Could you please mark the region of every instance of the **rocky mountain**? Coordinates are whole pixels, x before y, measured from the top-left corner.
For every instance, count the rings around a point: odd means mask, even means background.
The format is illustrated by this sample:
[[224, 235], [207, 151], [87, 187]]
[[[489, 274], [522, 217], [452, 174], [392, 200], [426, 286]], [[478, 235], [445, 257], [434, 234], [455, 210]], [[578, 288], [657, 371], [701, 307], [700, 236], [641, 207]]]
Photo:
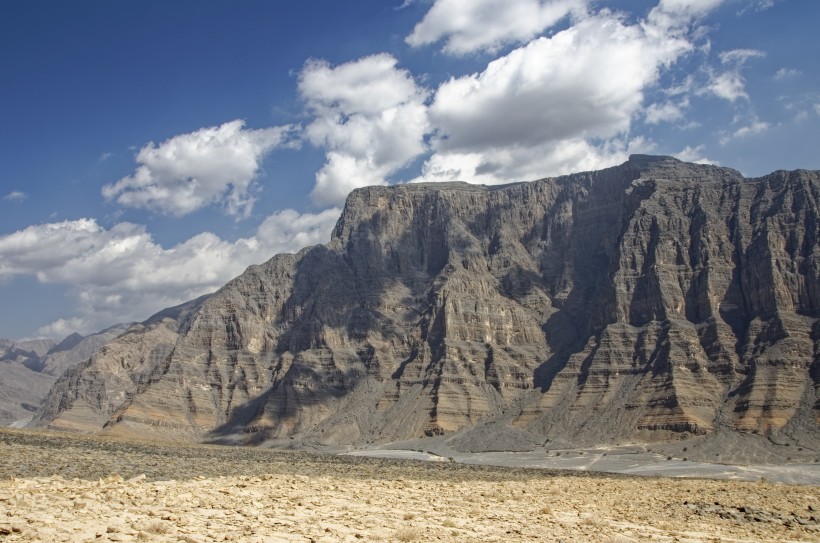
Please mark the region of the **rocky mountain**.
[[797, 170], [749, 180], [733, 169], [679, 162], [669, 157], [632, 156], [624, 165], [600, 171], [495, 187], [451, 183], [362, 188], [351, 193], [329, 243], [282, 255], [249, 269], [213, 295], [165, 313], [131, 329], [61, 377], [36, 417], [37, 424], [62, 429], [230, 441], [359, 445], [443, 435], [474, 449], [559, 441], [579, 445], [741, 433], [817, 448], [818, 444], [820, 358], [820, 172]]
[[18, 342], [7, 339], [0, 339], [0, 426], [21, 425], [29, 421], [56, 380], [66, 369], [87, 359], [99, 348], [124, 332], [129, 325], [121, 324], [85, 337], [78, 334], [72, 334], [59, 343], [51, 339], [40, 339]]
[[37, 368], [41, 359], [55, 344], [54, 340], [42, 339], [18, 342], [8, 339], [0, 339], [0, 425], [5, 426], [16, 424], [20, 425], [30, 420], [56, 378], [40, 374]]

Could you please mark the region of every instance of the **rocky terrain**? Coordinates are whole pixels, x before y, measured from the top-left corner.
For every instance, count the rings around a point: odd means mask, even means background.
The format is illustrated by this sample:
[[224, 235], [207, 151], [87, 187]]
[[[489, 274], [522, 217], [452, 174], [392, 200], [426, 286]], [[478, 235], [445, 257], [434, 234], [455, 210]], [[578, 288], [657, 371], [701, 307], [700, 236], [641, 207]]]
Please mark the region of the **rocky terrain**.
[[820, 451], [820, 242], [820, 172], [798, 170], [748, 180], [733, 169], [684, 163], [668, 157], [634, 156], [623, 165], [600, 171], [496, 187], [453, 183], [361, 188], [351, 193], [329, 243], [282, 255], [251, 268], [213, 295], [158, 316], [131, 329], [59, 379], [34, 421], [41, 426], [111, 434], [286, 445], [360, 446], [443, 435], [454, 450], [529, 450], [537, 446], [573, 446], [749, 436], [771, 446]]
[[40, 433], [0, 431], [0, 537], [4, 541], [156, 541], [160, 542], [261, 541], [544, 541], [621, 543], [638, 542], [820, 542], [820, 499], [815, 487], [766, 483], [645, 478], [533, 470], [313, 455], [258, 448], [233, 448]]
[[53, 340], [40, 340], [17, 342], [7, 339], [0, 339], [0, 426], [6, 426], [17, 423], [22, 424], [30, 420], [56, 379], [37, 370], [40, 361], [55, 344]]
[[7, 339], [0, 339], [0, 426], [16, 425], [21, 426], [29, 422], [56, 380], [65, 370], [88, 359], [98, 349], [124, 332], [129, 325], [121, 324], [87, 336], [72, 334], [60, 342], [48, 339], [40, 339], [18, 342]]

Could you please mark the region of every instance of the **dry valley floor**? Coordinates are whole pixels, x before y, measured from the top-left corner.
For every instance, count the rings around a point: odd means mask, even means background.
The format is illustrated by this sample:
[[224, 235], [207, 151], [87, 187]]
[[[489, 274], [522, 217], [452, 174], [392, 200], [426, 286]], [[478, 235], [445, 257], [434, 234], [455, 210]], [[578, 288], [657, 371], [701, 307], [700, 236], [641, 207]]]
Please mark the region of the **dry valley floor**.
[[456, 541], [673, 542], [820, 541], [820, 493], [817, 486], [748, 482], [638, 477], [334, 456], [255, 449], [144, 442], [2, 429], [0, 433], [0, 541], [160, 541], [164, 542], [259, 541]]

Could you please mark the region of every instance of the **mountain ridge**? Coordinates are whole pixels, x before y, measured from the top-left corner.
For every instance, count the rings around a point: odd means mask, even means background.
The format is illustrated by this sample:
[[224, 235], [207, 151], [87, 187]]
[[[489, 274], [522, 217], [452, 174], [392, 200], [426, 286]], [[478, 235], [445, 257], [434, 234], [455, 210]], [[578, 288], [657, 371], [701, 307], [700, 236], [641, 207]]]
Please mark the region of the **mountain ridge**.
[[80, 431], [147, 434], [249, 443], [294, 441], [332, 446], [357, 446], [441, 435], [465, 435], [483, 428], [484, 441], [507, 434], [534, 441], [550, 439], [582, 444], [636, 440], [659, 441], [724, 432], [756, 433], [814, 447], [818, 444], [820, 333], [819, 172], [800, 170], [747, 179], [734, 169], [680, 162], [673, 158], [638, 155], [613, 168], [496, 187], [454, 183], [369, 187], [353, 190], [328, 242], [251, 267], [211, 296], [193, 302], [186, 311], [137, 326], [61, 377], [35, 419], [39, 425]]

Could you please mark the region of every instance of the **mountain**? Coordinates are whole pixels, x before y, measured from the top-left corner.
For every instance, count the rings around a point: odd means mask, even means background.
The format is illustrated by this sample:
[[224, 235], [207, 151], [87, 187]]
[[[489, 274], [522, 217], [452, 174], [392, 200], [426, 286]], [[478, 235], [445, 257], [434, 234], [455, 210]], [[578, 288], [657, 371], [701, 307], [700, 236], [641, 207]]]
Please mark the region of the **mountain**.
[[733, 169], [679, 162], [674, 158], [637, 155], [618, 167], [531, 182], [489, 187], [459, 183], [419, 184], [357, 189], [350, 194], [329, 243], [282, 255], [249, 269], [214, 294], [135, 326], [59, 378], [34, 421], [41, 426], [90, 432], [245, 442], [360, 445], [443, 435], [473, 449], [557, 441], [580, 445], [742, 434], [810, 447], [818, 447], [820, 360], [820, 172], [799, 170], [749, 180]]
[[41, 339], [18, 342], [7, 339], [0, 339], [0, 425], [22, 425], [29, 421], [56, 380], [66, 369], [87, 359], [99, 348], [124, 332], [129, 325], [117, 325], [97, 333], [84, 337], [75, 333], [58, 343], [51, 339]]
[[26, 367], [36, 367], [39, 363], [40, 359], [51, 349], [55, 346], [56, 342], [50, 339], [38, 339], [22, 341], [16, 341], [4, 338], [0, 338], [0, 360], [11, 362], [15, 362]]
[[122, 334], [132, 325], [129, 324], [119, 324], [87, 336], [82, 336], [76, 333], [69, 336], [53, 348], [42, 358], [40, 371], [45, 374], [58, 377], [68, 368], [85, 361], [101, 347]]

